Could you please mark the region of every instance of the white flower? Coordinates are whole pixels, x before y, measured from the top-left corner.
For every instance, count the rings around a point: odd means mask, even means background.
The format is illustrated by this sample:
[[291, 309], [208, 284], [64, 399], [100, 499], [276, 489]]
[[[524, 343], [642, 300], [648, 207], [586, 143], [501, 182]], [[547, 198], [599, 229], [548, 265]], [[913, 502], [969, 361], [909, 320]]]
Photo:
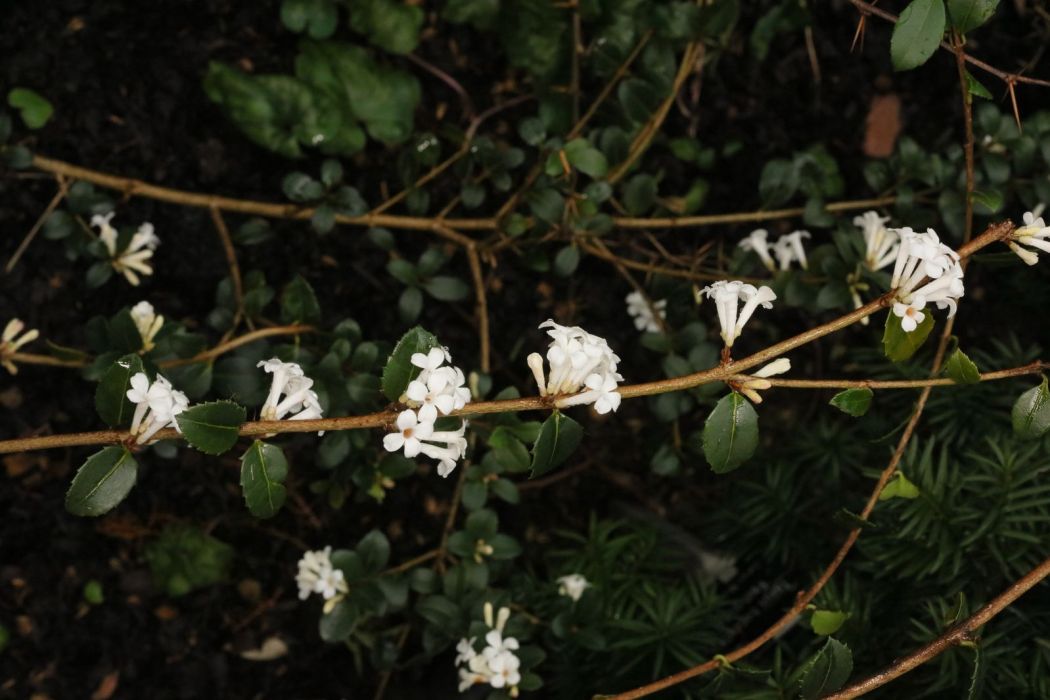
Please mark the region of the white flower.
[[433, 422], [439, 415], [447, 415], [454, 410], [462, 409], [471, 399], [470, 389], [465, 386], [467, 379], [460, 368], [452, 366], [441, 366], [448, 356], [447, 352], [440, 348], [433, 348], [427, 356], [420, 353], [413, 354], [412, 363], [421, 368], [419, 375], [407, 386], [404, 397], [406, 403], [419, 408], [419, 419], [424, 422]]
[[550, 368], [549, 376], [543, 377], [543, 358], [537, 353], [528, 355], [527, 362], [534, 376], [541, 395], [572, 395], [556, 400], [555, 405], [560, 408], [585, 404], [594, 404], [599, 414], [617, 410], [621, 397], [616, 390], [619, 382], [624, 378], [616, 371], [619, 359], [604, 339], [589, 333], [578, 327], [566, 327], [549, 320], [541, 324], [539, 328], [549, 328], [548, 333], [552, 340], [547, 352], [547, 358]]
[[438, 460], [438, 474], [446, 478], [456, 467], [459, 460], [466, 455], [467, 443], [465, 432], [468, 423], [464, 420], [457, 431], [435, 431], [434, 422], [424, 420], [414, 409], [406, 409], [398, 415], [395, 431], [384, 436], [383, 445], [388, 452], [403, 450], [404, 457], [413, 458], [420, 454]]
[[766, 378], [788, 372], [791, 368], [791, 364], [790, 359], [782, 357], [767, 364], [750, 376], [761, 378]]
[[330, 558], [332, 546], [327, 546], [322, 550], [306, 551], [298, 563], [298, 572], [296, 576], [300, 600], [305, 600], [310, 594], [315, 593], [320, 595], [327, 601], [346, 594], [349, 590], [342, 570], [334, 568]]
[[[940, 242], [936, 233], [931, 228], [924, 233], [916, 233], [910, 228], [898, 229], [900, 243], [891, 284], [895, 291], [894, 314], [901, 318], [901, 328], [910, 333], [926, 318], [922, 310], [929, 304], [935, 304], [939, 309], [949, 308], [949, 318], [957, 311], [957, 300], [964, 295], [963, 272], [958, 256], [951, 248]], [[929, 282], [922, 284], [929, 277]]]
[[260, 411], [260, 419], [265, 420], [281, 420], [287, 418], [291, 420], [309, 420], [323, 417], [323, 411], [316, 393], [312, 390], [313, 380], [305, 376], [301, 366], [292, 362], [284, 362], [275, 357], [268, 360], [260, 361], [257, 365], [273, 376], [269, 393]]
[[189, 400], [183, 392], [174, 389], [167, 379], [159, 375], [151, 382], [145, 373], [139, 372], [132, 376], [130, 382], [131, 388], [126, 393], [128, 400], [135, 404], [130, 433], [136, 437], [136, 444], [145, 444], [161, 429], [171, 427], [182, 432], [175, 418], [188, 408]]
[[592, 586], [582, 574], [569, 574], [558, 578], [557, 582], [559, 586], [558, 590], [559, 594], [570, 598], [575, 602], [581, 598], [585, 590]]
[[499, 610], [498, 619], [493, 622], [493, 606], [487, 601], [484, 607], [485, 620], [490, 629], [485, 638], [486, 645], [479, 654], [474, 647], [477, 638], [461, 639], [457, 646], [457, 655], [454, 663], [458, 667], [460, 693], [465, 692], [473, 686], [479, 684], [487, 684], [495, 689], [508, 688], [512, 697], [516, 697], [518, 684], [521, 680], [520, 670], [521, 660], [514, 652], [519, 649], [519, 642], [513, 637], [504, 638], [502, 632], [511, 612], [506, 606]]
[[164, 317], [155, 313], [154, 307], [148, 301], [141, 301], [130, 309], [130, 315], [138, 330], [143, 342], [142, 349], [147, 352], [155, 347], [154, 339], [164, 324]]
[[[744, 250], [753, 251], [760, 259], [765, 267], [771, 271], [775, 271], [777, 266], [770, 252], [771, 246], [768, 240], [768, 231], [765, 229], [756, 229], [744, 239], [739, 242], [738, 246]], [[786, 264], [781, 267], [781, 269], [786, 269]], [[786, 262], [789, 264], [790, 260]]]
[[802, 240], [810, 238], [811, 234], [807, 231], [799, 230], [780, 236], [772, 245], [772, 249], [777, 259], [780, 270], [787, 270], [792, 262], [798, 262], [803, 269], [808, 269], [808, 262]]
[[15, 375], [18, 370], [12, 359], [21, 347], [39, 337], [39, 331], [35, 329], [23, 332], [25, 328], [24, 322], [14, 317], [7, 323], [0, 338], [0, 362], [10, 374]]
[[446, 348], [440, 347], [433, 347], [426, 354], [420, 353], [415, 353], [410, 357], [410, 362], [424, 372], [435, 370], [442, 366], [446, 361], [451, 363], [451, 357]]
[[635, 290], [626, 296], [627, 313], [633, 318], [636, 330], [655, 333], [661, 331], [661, 325], [656, 319], [657, 314], [661, 320], [666, 318], [666, 300], [656, 300], [649, 304], [643, 294]]
[[105, 215], [94, 215], [91, 220], [91, 225], [99, 228], [99, 239], [105, 247], [110, 258], [110, 264], [116, 272], [121, 273], [132, 286], [137, 286], [140, 281], [139, 275], [147, 276], [153, 274], [153, 269], [147, 261], [152, 258], [154, 250], [159, 243], [159, 239], [155, 234], [152, 224], [147, 222], [141, 225], [137, 232], [132, 236], [126, 248], [122, 250], [117, 251], [118, 235], [116, 230], [110, 223], [115, 213], [111, 212]]
[[881, 269], [893, 263], [896, 259], [899, 236], [895, 230], [886, 228], [885, 223], [889, 221], [889, 217], [880, 217], [876, 211], [869, 211], [854, 218], [852, 223], [861, 229], [865, 242], [866, 251], [865, 263], [872, 271]]
[[405, 457], [412, 458], [418, 455], [421, 449], [421, 439], [429, 437], [433, 430], [433, 422], [419, 422], [416, 411], [408, 409], [399, 413], [396, 423], [397, 431], [388, 434], [384, 437], [383, 444], [385, 449], [390, 452], [395, 452], [403, 448]]
[[758, 404], [762, 403], [762, 396], [757, 392], [769, 389], [773, 385], [767, 378], [790, 371], [791, 367], [790, 359], [785, 358], [777, 358], [754, 373], [747, 379], [736, 385], [736, 389], [754, 403]]
[[736, 558], [729, 555], [722, 555], [702, 549], [699, 553], [700, 564], [703, 574], [710, 578], [718, 581], [722, 583], [726, 583], [735, 577], [738, 572], [736, 565]]
[[[771, 288], [764, 286], [759, 288], [739, 281], [719, 281], [699, 291], [715, 301], [722, 337], [727, 348], [731, 348], [734, 342], [740, 335], [747, 322], [759, 306], [768, 309], [772, 308], [772, 303], [777, 297]], [[738, 311], [738, 306], [741, 299], [745, 302], [743, 308]]]
[[1024, 245], [1050, 254], [1050, 229], [1046, 224], [1040, 214], [1043, 205], [1039, 206], [1036, 212], [1026, 212], [1023, 216], [1024, 226], [1015, 229], [1011, 236], [1014, 240], [1009, 242], [1008, 246], [1028, 265], [1034, 265], [1038, 260], [1038, 253], [1020, 246]]

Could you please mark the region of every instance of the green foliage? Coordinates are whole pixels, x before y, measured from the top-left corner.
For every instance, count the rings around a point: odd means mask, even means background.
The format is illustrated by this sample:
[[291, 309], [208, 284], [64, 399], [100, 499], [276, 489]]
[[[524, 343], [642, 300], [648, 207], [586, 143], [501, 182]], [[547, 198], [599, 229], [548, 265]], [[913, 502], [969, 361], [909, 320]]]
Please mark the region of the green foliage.
[[312, 287], [301, 275], [296, 275], [282, 292], [280, 301], [281, 307], [281, 319], [283, 323], [290, 324], [302, 323], [313, 324], [320, 322], [321, 312], [319, 303]]
[[1023, 439], [1035, 439], [1043, 436], [1050, 427], [1050, 392], [1045, 375], [1040, 385], [1023, 393], [1014, 404], [1011, 415], [1014, 431], [1017, 436]]
[[844, 644], [830, 637], [825, 644], [803, 667], [798, 693], [798, 697], [804, 700], [813, 700], [840, 689], [848, 679], [853, 669], [853, 660], [851, 650]]
[[530, 479], [546, 474], [569, 458], [579, 445], [583, 436], [583, 428], [575, 421], [556, 409], [543, 423], [531, 451]]
[[980, 381], [980, 372], [975, 363], [964, 353], [957, 347], [945, 362], [944, 375], [952, 379], [952, 381], [958, 384], [972, 384]]
[[173, 525], [164, 529], [158, 537], [146, 545], [145, 554], [156, 586], [170, 596], [177, 597], [222, 581], [228, 577], [234, 556], [234, 548], [195, 527], [187, 525]]
[[399, 401], [411, 380], [419, 373], [419, 368], [412, 365], [411, 360], [412, 355], [418, 353], [426, 354], [429, 350], [439, 345], [436, 337], [417, 325], [405, 333], [398, 342], [388, 359], [382, 373], [382, 387], [384, 395], [391, 401]]
[[415, 49], [419, 41], [419, 35], [424, 19], [424, 12], [421, 7], [409, 4], [401, 0], [361, 0], [350, 5], [350, 26], [356, 31], [366, 36], [371, 43], [392, 53], [403, 54], [409, 53]]
[[739, 467], [753, 455], [758, 445], [758, 416], [750, 402], [735, 391], [720, 399], [704, 424], [702, 446], [705, 457], [714, 472], [721, 474], [731, 471]]
[[282, 450], [278, 447], [255, 439], [252, 445], [241, 458], [241, 487], [245, 502], [252, 515], [261, 518], [273, 518], [283, 505], [286, 498], [286, 490], [283, 483], [288, 473], [288, 463]]
[[240, 426], [246, 420], [246, 409], [233, 401], [215, 401], [194, 406], [177, 415], [176, 420], [186, 441], [192, 446], [206, 454], [219, 455], [229, 450], [236, 444]]
[[126, 447], [111, 446], [105, 448], [88, 458], [78, 470], [65, 497], [65, 508], [74, 515], [95, 517], [106, 513], [118, 505], [127, 495], [136, 482], [138, 465]]
[[38, 93], [28, 88], [14, 88], [9, 91], [7, 98], [8, 105], [18, 110], [23, 122], [29, 129], [36, 130], [42, 128], [53, 114], [53, 107], [49, 101]]
[[810, 620], [810, 625], [814, 633], [823, 636], [828, 636], [833, 634], [841, 628], [843, 624], [849, 617], [848, 613], [838, 611], [826, 610], [815, 610], [812, 614]]
[[95, 407], [100, 417], [110, 426], [118, 427], [130, 422], [135, 406], [127, 397], [127, 393], [131, 386], [131, 377], [144, 370], [141, 358], [135, 354], [130, 354], [117, 359], [103, 375], [96, 389], [95, 396]]
[[925, 342], [933, 328], [935, 322], [932, 313], [925, 313], [922, 322], [918, 323], [916, 328], [910, 332], [904, 330], [901, 324], [902, 318], [891, 312], [887, 313], [882, 342], [883, 349], [885, 356], [895, 362], [902, 362], [911, 358]]
[[890, 46], [891, 57], [895, 70], [902, 71], [913, 69], [925, 63], [939, 47], [945, 28], [945, 11], [944, 0], [912, 0], [901, 14], [894, 28]]
[[999, 4], [999, 0], [947, 0], [948, 16], [952, 27], [961, 34], [966, 34], [986, 23], [994, 14]]
[[873, 394], [872, 389], [864, 387], [865, 388], [847, 389], [838, 393], [830, 400], [830, 404], [848, 415], [855, 417], [860, 417], [867, 413], [871, 405]]
[[334, 0], [283, 0], [281, 7], [281, 22], [290, 30], [297, 33], [305, 32], [313, 39], [327, 39], [335, 32], [338, 21], [338, 12]]

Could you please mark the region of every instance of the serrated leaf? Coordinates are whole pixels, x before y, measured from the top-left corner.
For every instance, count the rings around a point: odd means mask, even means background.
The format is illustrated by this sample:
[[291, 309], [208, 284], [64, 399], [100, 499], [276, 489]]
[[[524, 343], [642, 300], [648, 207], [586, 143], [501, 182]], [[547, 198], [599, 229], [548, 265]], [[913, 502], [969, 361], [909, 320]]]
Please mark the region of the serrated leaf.
[[256, 439], [242, 457], [240, 482], [244, 499], [249, 510], [255, 517], [266, 518], [274, 516], [281, 509], [286, 497], [286, 490], [283, 484], [288, 472], [288, 464], [282, 450], [275, 446]]
[[554, 411], [542, 424], [539, 435], [532, 449], [532, 453], [530, 479], [546, 474], [567, 459], [581, 442], [583, 433], [582, 427], [575, 421], [559, 411]]
[[703, 432], [702, 445], [705, 457], [715, 473], [726, 473], [737, 468], [753, 455], [758, 443], [758, 416], [751, 404], [743, 396], [735, 391], [720, 400], [706, 420]]
[[1000, 0], [947, 0], [947, 7], [950, 20], [953, 27], [962, 34], [966, 34], [987, 22], [994, 15]]
[[980, 373], [975, 363], [964, 353], [960, 349], [956, 348], [945, 364], [944, 375], [951, 379], [958, 384], [971, 384], [980, 382]]
[[321, 316], [321, 310], [315, 293], [310, 284], [300, 275], [296, 275], [293, 279], [284, 289], [281, 296], [281, 317], [283, 322], [287, 324], [300, 323], [317, 323]]
[[898, 71], [910, 70], [924, 64], [938, 48], [943, 37], [945, 25], [945, 9], [943, 0], [913, 0], [899, 16], [891, 38], [890, 52], [894, 69]]
[[1050, 393], [1045, 375], [1040, 385], [1025, 392], [1020, 396], [1013, 406], [1011, 416], [1015, 434], [1022, 439], [1036, 439], [1045, 434], [1050, 426]]
[[856, 417], [863, 416], [869, 410], [873, 396], [873, 392], [869, 387], [848, 389], [838, 393], [831, 399], [829, 403], [843, 412], [851, 416]]
[[840, 689], [848, 679], [853, 667], [852, 655], [848, 647], [833, 638], [829, 637], [826, 643], [816, 655], [806, 662], [799, 688], [799, 697], [805, 700], [813, 700]]
[[125, 396], [130, 388], [130, 379], [136, 374], [143, 371], [143, 365], [140, 357], [134, 353], [118, 358], [103, 375], [96, 389], [95, 396], [95, 408], [102, 420], [111, 426], [118, 427], [130, 422], [134, 409], [134, 404]]
[[967, 695], [967, 700], [977, 700], [984, 697], [983, 692], [987, 666], [982, 655], [979, 642], [973, 645], [974, 657], [974, 666]]
[[910, 359], [923, 344], [931, 332], [934, 325], [934, 320], [931, 313], [925, 312], [923, 321], [911, 332], [904, 331], [901, 325], [901, 318], [891, 311], [887, 315], [883, 339], [883, 348], [885, 356], [895, 362], [901, 362]]
[[110, 446], [89, 457], [78, 470], [65, 497], [65, 508], [72, 514], [82, 516], [99, 516], [109, 511], [121, 502], [127, 495], [136, 482], [138, 465], [128, 449], [122, 446]]
[[817, 610], [813, 612], [810, 621], [811, 627], [816, 634], [826, 636], [833, 634], [839, 629], [849, 616], [848, 613], [838, 611], [822, 610]]
[[196, 405], [175, 417], [184, 437], [190, 445], [207, 454], [218, 455], [227, 451], [235, 445], [238, 437], [240, 425], [245, 421], [246, 413], [245, 408], [231, 401], [218, 401]]
[[397, 344], [389, 357], [383, 370], [381, 384], [384, 395], [391, 401], [398, 401], [412, 379], [418, 372], [418, 368], [411, 364], [411, 356], [416, 353], [426, 354], [430, 349], [438, 345], [437, 337], [420, 327], [416, 326], [404, 334]]

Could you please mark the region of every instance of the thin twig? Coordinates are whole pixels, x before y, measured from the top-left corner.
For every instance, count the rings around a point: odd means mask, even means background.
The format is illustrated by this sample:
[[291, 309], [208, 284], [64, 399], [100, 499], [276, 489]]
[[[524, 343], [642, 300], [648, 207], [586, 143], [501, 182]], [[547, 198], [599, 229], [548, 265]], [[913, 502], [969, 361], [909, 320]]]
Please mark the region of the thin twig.
[[19, 245], [6, 265], [5, 272], [10, 273], [49, 217], [64, 199], [68, 191], [68, 181], [62, 176], [57, 174], [56, 179], [58, 186], [58, 190], [49, 204]]
[[223, 248], [229, 269], [233, 289], [236, 311], [228, 333], [231, 334], [235, 332], [241, 320], [244, 319], [250, 329], [255, 330], [252, 321], [245, 315], [243, 284], [235, 248], [231, 236], [223, 218], [220, 209], [213, 205], [209, 210], [212, 220]]
[[964, 239], [968, 240], [972, 237], [973, 223], [975, 176], [974, 149], [974, 136], [972, 110], [972, 96], [969, 89], [965, 59], [966, 55], [963, 49], [963, 38], [958, 34], [955, 38], [956, 45], [955, 52], [957, 69], [962, 98], [965, 136], [964, 141], [966, 179], [965, 186], [965, 214]]

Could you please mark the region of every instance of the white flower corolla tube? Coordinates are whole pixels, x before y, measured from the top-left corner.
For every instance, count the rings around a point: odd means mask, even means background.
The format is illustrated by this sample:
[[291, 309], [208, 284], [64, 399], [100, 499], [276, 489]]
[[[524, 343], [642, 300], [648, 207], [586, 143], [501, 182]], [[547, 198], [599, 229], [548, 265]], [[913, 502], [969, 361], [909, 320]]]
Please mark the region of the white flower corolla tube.
[[559, 595], [570, 598], [573, 602], [577, 602], [582, 596], [587, 588], [592, 586], [582, 574], [575, 573], [562, 576], [557, 579]]
[[319, 594], [326, 602], [326, 612], [329, 608], [329, 603], [336, 602], [343, 596], [348, 593], [349, 589], [344, 577], [343, 571], [334, 567], [330, 558], [332, 547], [327, 545], [323, 550], [307, 551], [299, 561], [296, 581], [300, 600], [305, 600], [312, 594]]
[[623, 378], [616, 370], [620, 359], [611, 349], [605, 339], [591, 334], [578, 327], [569, 327], [547, 320], [538, 327], [548, 329], [548, 335], [552, 338], [546, 357], [550, 372], [545, 377], [543, 358], [537, 353], [530, 353], [527, 362], [534, 375], [540, 394], [544, 396], [566, 396], [555, 401], [555, 406], [562, 408], [576, 405], [593, 404], [596, 411], [602, 414], [617, 410], [622, 399], [616, 389]]
[[468, 422], [464, 420], [457, 431], [441, 431], [435, 430], [434, 420], [423, 420], [420, 414], [422, 410], [406, 409], [398, 415], [393, 431], [385, 435], [383, 441], [384, 449], [390, 452], [402, 451], [406, 458], [414, 458], [421, 454], [438, 461], [438, 474], [443, 478], [452, 473], [460, 460], [465, 456], [468, 444], [465, 435]]
[[148, 301], [141, 301], [130, 309], [130, 314], [143, 341], [142, 350], [148, 352], [155, 347], [154, 339], [163, 326], [165, 317], [156, 313], [154, 307]]
[[[765, 229], [756, 229], [745, 238], [738, 243], [738, 247], [748, 251], [754, 252], [760, 259], [764, 266], [770, 271], [775, 271], [777, 268], [777, 264], [774, 260], [771, 253], [772, 248], [768, 238], [768, 231]], [[786, 262], [789, 264], [790, 260]]]
[[33, 341], [39, 337], [39, 331], [35, 329], [26, 331], [24, 322], [14, 317], [7, 323], [0, 338], [0, 362], [10, 374], [15, 375], [19, 371], [12, 358], [21, 347]]
[[754, 403], [759, 405], [762, 401], [762, 396], [757, 392], [769, 389], [773, 385], [767, 378], [788, 372], [791, 368], [790, 359], [781, 357], [767, 364], [754, 373], [746, 380], [739, 383], [736, 389]]
[[854, 218], [852, 224], [860, 228], [865, 242], [865, 265], [873, 271], [882, 269], [894, 263], [897, 257], [897, 251], [899, 243], [899, 237], [896, 231], [886, 227], [885, 223], [889, 221], [889, 217], [880, 217], [876, 211], [869, 211]]
[[[715, 282], [701, 290], [699, 294], [714, 300], [720, 325], [720, 334], [727, 348], [731, 348], [736, 339], [740, 336], [746, 324], [759, 306], [768, 309], [772, 308], [772, 303], [777, 298], [772, 289], [766, 286], [758, 287], [739, 281], [724, 281]], [[740, 301], [744, 301], [744, 306], [739, 308]]]
[[499, 610], [497, 619], [493, 621], [493, 605], [487, 601], [484, 607], [485, 621], [490, 630], [484, 637], [485, 646], [480, 652], [475, 649], [476, 637], [461, 639], [456, 648], [457, 654], [454, 663], [458, 670], [460, 680], [459, 692], [465, 692], [475, 685], [487, 685], [496, 689], [506, 689], [512, 698], [518, 695], [517, 685], [521, 682], [520, 667], [520, 660], [515, 652], [521, 647], [517, 639], [503, 636], [503, 630], [510, 616], [509, 608], [504, 607]]
[[1041, 217], [1042, 205], [1036, 211], [1024, 213], [1023, 217], [1024, 225], [1015, 229], [1011, 236], [1012, 240], [1008, 242], [1008, 246], [1028, 265], [1035, 265], [1038, 261], [1038, 250], [1050, 254], [1050, 228]]
[[260, 420], [309, 420], [323, 417], [323, 412], [316, 393], [312, 390], [313, 380], [305, 376], [300, 364], [292, 362], [284, 362], [277, 358], [258, 362], [257, 366], [263, 368], [265, 372], [273, 375], [269, 392], [260, 412]]
[[907, 332], [914, 331], [925, 319], [924, 309], [931, 303], [940, 309], [949, 308], [949, 318], [955, 314], [958, 300], [964, 295], [963, 269], [954, 250], [940, 242], [936, 232], [930, 229], [923, 233], [917, 233], [908, 227], [897, 231], [900, 241], [891, 284], [895, 292], [892, 313], [899, 317], [902, 329]]
[[792, 262], [798, 262], [802, 269], [808, 269], [808, 263], [804, 246], [802, 240], [812, 237], [808, 231], [799, 230], [780, 236], [771, 246], [773, 253], [776, 257], [780, 271], [789, 269]]
[[419, 421], [432, 423], [441, 415], [447, 415], [453, 411], [464, 408], [471, 399], [470, 389], [466, 385], [466, 377], [461, 369], [451, 365], [451, 356], [446, 348], [436, 347], [425, 353], [414, 353], [410, 359], [411, 363], [420, 369], [418, 376], [408, 384], [403, 399], [408, 405], [418, 409]]
[[110, 258], [110, 263], [114, 270], [123, 275], [131, 286], [139, 286], [141, 276], [153, 275], [153, 269], [148, 261], [152, 258], [155, 249], [161, 242], [156, 235], [152, 224], [148, 222], [143, 223], [131, 238], [126, 248], [118, 251], [118, 233], [111, 223], [114, 212], [104, 215], [93, 215], [90, 225], [99, 228], [99, 239], [105, 247]]
[[655, 333], [662, 330], [661, 324], [657, 317], [661, 320], [666, 319], [666, 299], [654, 300], [650, 305], [640, 291], [633, 291], [625, 299], [628, 314], [633, 318], [636, 330]]
[[130, 432], [135, 438], [136, 444], [145, 444], [161, 429], [171, 427], [182, 432], [175, 418], [189, 407], [188, 397], [182, 392], [174, 389], [167, 379], [158, 374], [152, 383], [144, 372], [139, 372], [132, 376], [130, 382], [131, 388], [126, 393], [127, 398], [135, 405]]

